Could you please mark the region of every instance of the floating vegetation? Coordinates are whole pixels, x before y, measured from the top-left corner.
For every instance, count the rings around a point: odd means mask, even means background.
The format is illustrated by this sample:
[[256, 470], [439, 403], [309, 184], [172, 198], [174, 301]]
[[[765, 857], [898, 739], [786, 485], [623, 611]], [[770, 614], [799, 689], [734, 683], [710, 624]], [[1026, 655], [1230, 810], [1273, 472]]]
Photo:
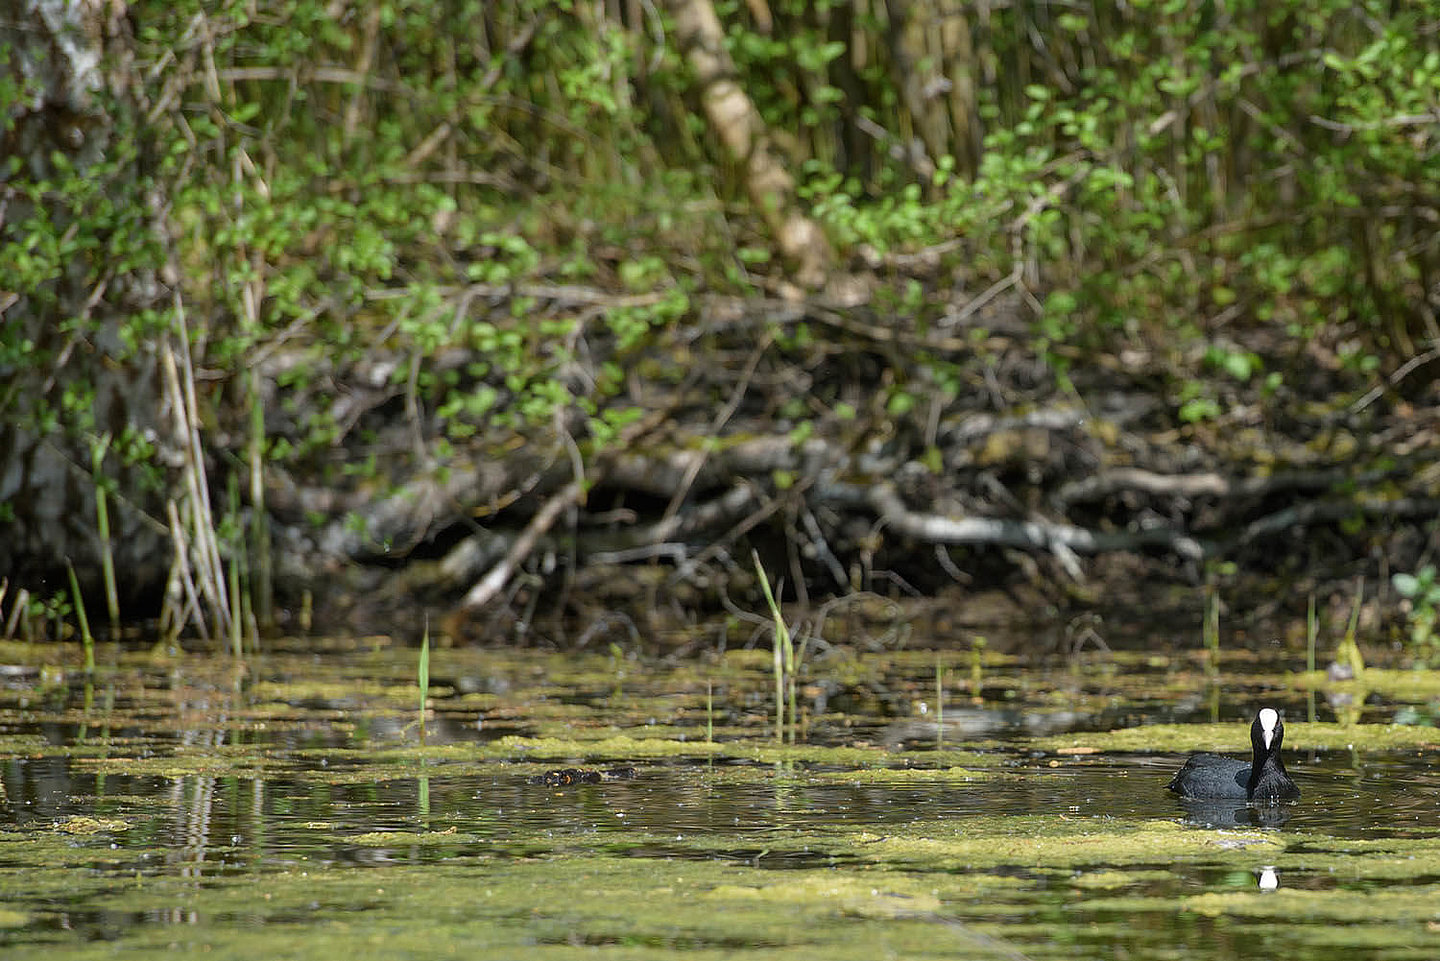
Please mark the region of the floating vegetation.
[[[809, 657], [796, 696], [812, 707], [793, 744], [774, 742], [773, 661], [753, 651], [668, 670], [616, 672], [612, 656], [431, 650], [424, 744], [418, 731], [416, 651], [371, 645], [337, 657], [254, 656], [237, 669], [175, 654], [156, 661], [96, 645], [98, 667], [88, 686], [75, 644], [70, 658], [0, 684], [0, 809], [11, 817], [0, 843], [0, 950], [9, 958], [137, 958], [178, 950], [223, 957], [334, 955], [458, 957], [795, 958], [945, 957], [1063, 959], [1229, 958], [1235, 941], [1215, 933], [1239, 925], [1257, 954], [1329, 959], [1440, 957], [1440, 933], [1432, 929], [1440, 835], [1428, 758], [1437, 731], [1419, 726], [1290, 722], [1286, 749], [1304, 753], [1305, 799], [1269, 821], [1226, 810], [1204, 827], [1164, 790], [1172, 754], [1203, 747], [1243, 753], [1244, 724], [1111, 724], [1112, 730], [1066, 733], [1063, 726], [1147, 715], [1139, 682], [1105, 663], [1036, 673], [972, 647], [938, 665], [934, 651], [878, 657]], [[1203, 674], [1181, 659], [1128, 661], [1167, 697]], [[1278, 690], [1289, 679], [1227, 650], [1223, 665], [1257, 692]], [[938, 698], [944, 705], [945, 741], [919, 706]]]
[[351, 843], [374, 846], [424, 845], [470, 843], [479, 843], [484, 839], [479, 836], [461, 833], [455, 826], [443, 830], [410, 832], [397, 831], [369, 832], [348, 836], [343, 839]]
[[[1145, 750], [1171, 752], [1215, 750], [1245, 753], [1248, 748], [1243, 727], [1232, 722], [1220, 724], [1169, 725], [1160, 724], [1115, 730], [1110, 732], [1042, 737], [1034, 739], [1033, 746], [1045, 750], [1072, 753], [1079, 747], [1100, 751], [1126, 751]], [[1346, 749], [1391, 750], [1440, 747], [1440, 729], [1396, 724], [1357, 724], [1309, 723], [1297, 721], [1285, 727], [1285, 746], [1287, 750], [1331, 750]]]
[[65, 834], [80, 835], [89, 835], [129, 830], [131, 826], [127, 821], [110, 818], [97, 818], [77, 815], [70, 817], [55, 825], [55, 830]]

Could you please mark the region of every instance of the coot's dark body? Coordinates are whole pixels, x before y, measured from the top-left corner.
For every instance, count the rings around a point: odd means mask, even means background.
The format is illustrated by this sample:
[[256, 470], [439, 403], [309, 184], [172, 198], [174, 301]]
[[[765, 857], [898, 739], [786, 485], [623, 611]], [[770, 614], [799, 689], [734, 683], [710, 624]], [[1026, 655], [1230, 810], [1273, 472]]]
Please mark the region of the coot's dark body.
[[1193, 754], [1168, 785], [1169, 789], [1186, 798], [1199, 799], [1227, 799], [1269, 801], [1298, 798], [1301, 792], [1286, 772], [1280, 757], [1284, 728], [1277, 711], [1267, 707], [1260, 710], [1251, 726], [1252, 758], [1251, 762], [1210, 753]]

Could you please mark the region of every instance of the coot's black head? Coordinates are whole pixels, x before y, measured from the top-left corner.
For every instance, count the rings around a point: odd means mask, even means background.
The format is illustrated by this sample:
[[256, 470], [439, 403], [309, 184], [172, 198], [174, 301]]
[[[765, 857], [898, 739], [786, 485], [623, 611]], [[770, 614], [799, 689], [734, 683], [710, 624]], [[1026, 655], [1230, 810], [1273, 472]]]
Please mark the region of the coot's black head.
[[1284, 734], [1284, 725], [1277, 711], [1269, 706], [1260, 709], [1251, 727], [1251, 740], [1257, 764], [1266, 756], [1278, 757]]
[[1253, 756], [1246, 787], [1247, 797], [1251, 800], [1293, 799], [1300, 797], [1300, 791], [1286, 771], [1280, 754], [1284, 733], [1284, 727], [1277, 710], [1266, 706], [1258, 712], [1251, 728]]

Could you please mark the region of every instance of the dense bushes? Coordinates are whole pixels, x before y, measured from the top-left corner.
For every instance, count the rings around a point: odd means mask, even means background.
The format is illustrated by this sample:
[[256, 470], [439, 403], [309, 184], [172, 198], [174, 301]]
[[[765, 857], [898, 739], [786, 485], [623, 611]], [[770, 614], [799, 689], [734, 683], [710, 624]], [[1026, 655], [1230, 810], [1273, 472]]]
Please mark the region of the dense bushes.
[[[105, 42], [108, 82], [88, 120], [110, 126], [103, 159], [24, 135], [34, 91], [13, 81], [0, 86], [10, 153], [3, 176], [11, 207], [0, 228], [0, 285], [24, 292], [23, 309], [70, 333], [40, 337], [26, 324], [0, 326], [0, 371], [65, 369], [35, 392], [7, 394], [1, 418], [100, 442], [102, 429], [88, 420], [95, 383], [66, 348], [105, 329], [116, 359], [173, 327], [182, 308], [202, 378], [212, 444], [242, 454], [254, 411], [265, 410], [256, 456], [321, 483], [355, 486], [416, 467], [508, 448], [509, 438], [560, 422], [588, 459], [616, 441], [647, 405], [637, 384], [677, 384], [711, 347], [703, 297], [785, 292], [783, 263], [745, 185], [750, 172], [725, 151], [675, 35], [676, 14], [702, 12], [710, 0], [653, 3], [460, 0], [363, 3], [134, 1]], [[828, 326], [776, 321], [776, 343], [788, 351], [863, 328], [935, 337], [924, 351], [877, 352], [892, 417], [908, 418], [916, 392], [953, 395], [986, 364], [989, 330], [1020, 337], [1062, 387], [1088, 379], [1129, 380], [1159, 392], [1172, 423], [1218, 422], [1239, 399], [1342, 404], [1436, 340], [1440, 78], [1438, 5], [1285, 1], [959, 5], [931, 0], [715, 2], [737, 84], [764, 124], [755, 129], [797, 178], [799, 200], [839, 252], [831, 285], [814, 299], [852, 319]], [[153, 272], [179, 294], [79, 314], [58, 289], [98, 290], [134, 272]], [[131, 461], [150, 457], [144, 436], [121, 437]]]

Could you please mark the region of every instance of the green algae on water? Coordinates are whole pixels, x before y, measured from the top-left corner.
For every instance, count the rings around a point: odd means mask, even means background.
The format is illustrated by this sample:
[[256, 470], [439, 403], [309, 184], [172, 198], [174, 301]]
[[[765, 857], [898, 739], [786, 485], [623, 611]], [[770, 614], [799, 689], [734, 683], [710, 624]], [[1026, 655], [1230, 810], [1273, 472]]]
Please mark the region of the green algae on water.
[[[1098, 751], [1132, 751], [1141, 750], [1173, 752], [1216, 750], [1239, 754], [1249, 752], [1248, 730], [1244, 724], [1231, 723], [1218, 724], [1148, 725], [1100, 733], [1066, 734], [1034, 738], [1032, 744], [1037, 748], [1052, 751], [1086, 748]], [[1440, 747], [1440, 729], [1394, 724], [1343, 724], [1296, 721], [1285, 725], [1285, 748], [1289, 750], [1318, 750], [1351, 749], [1390, 750]]]
[[1286, 842], [1272, 831], [1197, 831], [1170, 821], [1127, 822], [1100, 818], [1071, 819], [1039, 816], [1000, 819], [974, 818], [958, 824], [949, 822], [921, 825], [904, 834], [859, 834], [852, 841], [873, 859], [941, 869], [959, 867], [970, 869], [1011, 865], [1072, 869], [1093, 865], [1144, 864], [1186, 858], [1203, 859], [1212, 863], [1252, 863], [1257, 856], [1272, 856], [1284, 850]]
[[131, 826], [127, 821], [111, 818], [99, 818], [75, 815], [56, 824], [55, 829], [62, 833], [76, 835], [88, 835], [129, 830]]

